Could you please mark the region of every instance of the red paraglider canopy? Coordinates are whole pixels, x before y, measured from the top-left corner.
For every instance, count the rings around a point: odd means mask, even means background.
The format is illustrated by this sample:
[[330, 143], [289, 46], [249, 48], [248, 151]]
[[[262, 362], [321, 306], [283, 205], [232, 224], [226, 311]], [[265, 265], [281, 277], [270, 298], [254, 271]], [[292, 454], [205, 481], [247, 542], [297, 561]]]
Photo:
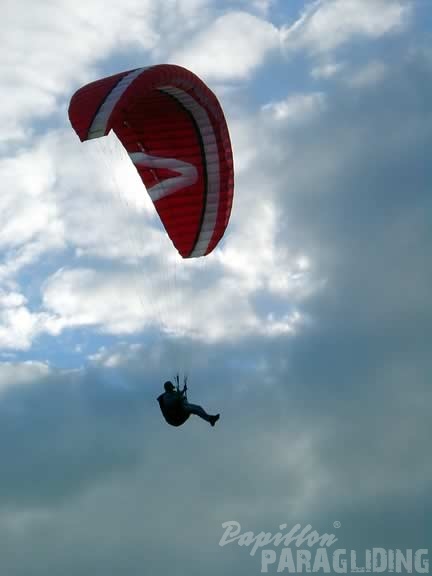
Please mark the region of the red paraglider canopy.
[[193, 73], [177, 65], [158, 65], [125, 72], [93, 82], [79, 89], [72, 97], [69, 108], [69, 119], [81, 141], [106, 136], [112, 128], [127, 151], [143, 181], [165, 228], [174, 245], [184, 258], [204, 256], [214, 249], [223, 235], [227, 226], [232, 206], [234, 181], [232, 152], [229, 133], [222, 109], [214, 93]]

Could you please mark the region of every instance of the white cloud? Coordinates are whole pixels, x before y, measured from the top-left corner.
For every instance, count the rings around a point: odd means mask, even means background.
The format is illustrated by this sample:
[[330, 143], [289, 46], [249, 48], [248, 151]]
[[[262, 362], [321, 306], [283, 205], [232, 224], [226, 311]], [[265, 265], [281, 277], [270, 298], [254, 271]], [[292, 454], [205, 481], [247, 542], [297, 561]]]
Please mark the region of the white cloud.
[[318, 79], [323, 78], [327, 79], [337, 75], [345, 68], [345, 64], [341, 62], [327, 62], [314, 67], [311, 71], [311, 77]]
[[310, 285], [313, 276], [310, 262], [305, 266], [305, 258], [293, 256], [285, 245], [279, 245], [277, 240], [278, 228], [277, 206], [272, 202], [264, 199], [240, 215], [241, 221], [234, 236], [217, 255], [224, 268], [225, 275], [231, 278], [242, 294], [251, 296], [255, 293], [261, 291], [295, 300], [300, 300], [309, 293]]
[[0, 295], [0, 306], [4, 308], [5, 307], [18, 307], [26, 303], [25, 297], [21, 294], [15, 292], [11, 292], [7, 293], [3, 292]]
[[301, 312], [295, 311], [290, 314], [285, 314], [279, 318], [275, 318], [273, 314], [270, 313], [262, 324], [262, 334], [272, 336], [280, 336], [286, 334], [293, 334], [300, 328], [307, 323], [307, 320]]
[[287, 51], [304, 50], [313, 53], [326, 53], [334, 50], [357, 37], [376, 38], [389, 34], [401, 31], [407, 23], [411, 8], [409, 4], [401, 0], [318, 0], [309, 6], [304, 12], [300, 19], [291, 26], [285, 28], [281, 31], [283, 45]]
[[[246, 278], [228, 274], [223, 275], [211, 285], [199, 286], [197, 278], [175, 280], [174, 275], [160, 270], [145, 270], [142, 275], [132, 271], [106, 273], [88, 269], [59, 270], [48, 280], [43, 290], [43, 306], [52, 315], [45, 322], [45, 329], [61, 330], [67, 327], [92, 326], [100, 331], [118, 335], [134, 333], [153, 324], [172, 334], [180, 334], [209, 341], [236, 338], [242, 334], [259, 334], [271, 336], [283, 332], [293, 333], [304, 324], [303, 315], [297, 311], [290, 313], [259, 313], [252, 305], [255, 285], [246, 286]], [[275, 286], [267, 279], [267, 290], [272, 289], [277, 293], [294, 292], [295, 286]], [[196, 271], [202, 281], [207, 271], [202, 268]]]
[[186, 43], [184, 48], [174, 50], [170, 60], [189, 68], [203, 78], [221, 80], [242, 79], [248, 77], [257, 67], [261, 65], [269, 52], [279, 49], [279, 31], [269, 22], [245, 12], [230, 12], [219, 17], [213, 24]]
[[[269, 272], [245, 289], [245, 283], [258, 269], [260, 258], [266, 260], [265, 252], [255, 255], [255, 272], [234, 271], [233, 262], [227, 266], [225, 256], [212, 262], [228, 275], [207, 289], [213, 299], [211, 304], [204, 291], [194, 295], [192, 285], [200, 278], [196, 271], [190, 272], [191, 285], [184, 294], [173, 298], [172, 290], [164, 290], [166, 263], [176, 264], [178, 258], [161, 227], [139, 179], [121, 147], [112, 142], [81, 144], [69, 128], [29, 140], [15, 156], [4, 158], [0, 165], [0, 174], [6, 186], [0, 205], [4, 225], [0, 234], [0, 245], [5, 250], [0, 275], [3, 285], [19, 294], [19, 273], [47, 253], [72, 248], [76, 261], [64, 260], [65, 267], [56, 272], [47, 270], [48, 278], [41, 288], [44, 308], [40, 309], [23, 299], [2, 307], [0, 340], [6, 348], [28, 348], [36, 336], [43, 332], [57, 334], [69, 326], [87, 325], [113, 333], [132, 333], [159, 321], [170, 331], [182, 331], [212, 339], [246, 330], [270, 332], [292, 324], [292, 311], [275, 314], [257, 314], [250, 300], [257, 288], [280, 294], [301, 291], [294, 268], [289, 282], [275, 273], [272, 281]], [[55, 112], [55, 102], [74, 84], [93, 79], [92, 67], [112, 50], [138, 44], [154, 56], [173, 49], [180, 59], [200, 55], [201, 61], [189, 63], [199, 74], [219, 79], [244, 78], [260, 65], [269, 51], [279, 48], [279, 32], [271, 23], [245, 12], [228, 12], [211, 22], [210, 2], [203, 0], [171, 1], [161, 6], [153, 2], [128, 1], [115, 9], [93, 0], [84, 5], [59, 2], [52, 11], [43, 4], [37, 11], [14, 9], [8, 13], [10, 28], [20, 32], [2, 37], [11, 80], [5, 92], [17, 126], [24, 135], [27, 120]], [[159, 297], [164, 303], [166, 318], [159, 318], [153, 303]], [[200, 302], [202, 317], [198, 320], [191, 309], [191, 301]], [[270, 7], [270, 2], [257, 2], [254, 8], [263, 15]], [[161, 44], [157, 37], [168, 29], [167, 41]], [[112, 264], [109, 274], [104, 269], [104, 261]], [[99, 21], [103, 12], [104, 28], [100, 32]], [[227, 256], [240, 263], [243, 256]], [[160, 259], [161, 250], [166, 250], [167, 257]], [[240, 291], [235, 284], [242, 277]], [[24, 201], [16, 204], [17, 196]]]
[[92, 141], [81, 144], [74, 134], [60, 133], [49, 136], [44, 143], [45, 151], [54, 158], [57, 170], [55, 191], [57, 206], [63, 225], [65, 242], [75, 249], [76, 255], [80, 257], [96, 257], [103, 260], [111, 260], [137, 262], [146, 256], [159, 254], [168, 244], [157, 218], [155, 210], [137, 172], [124, 149], [113, 134], [99, 141]]
[[[75, 258], [66, 260], [62, 269], [55, 274], [51, 269], [42, 290], [44, 308], [31, 311], [24, 305], [5, 308], [3, 320], [5, 342], [9, 327], [21, 326], [20, 330], [10, 329], [8, 345], [28, 346], [33, 336], [43, 331], [57, 333], [69, 326], [87, 325], [116, 334], [135, 332], [160, 322], [168, 331], [189, 333], [204, 338], [216, 339], [248, 333], [272, 334], [297, 329], [306, 319], [300, 304], [324, 284], [317, 276], [317, 260], [297, 247], [278, 244], [280, 218], [272, 192], [274, 176], [266, 167], [266, 159], [289, 161], [293, 142], [284, 136], [283, 146], [279, 146], [280, 124], [294, 129], [297, 123], [311, 122], [327, 108], [327, 100], [323, 92], [294, 94], [264, 106], [261, 113], [230, 123], [235, 151], [237, 187], [244, 197], [236, 196], [228, 241], [216, 252], [203, 276], [191, 267], [185, 272], [183, 293], [174, 296], [171, 287], [167, 288], [166, 262], [178, 266], [177, 256], [159, 224], [153, 208], [132, 165], [120, 146], [108, 154], [108, 166], [96, 150], [117, 145], [98, 142], [81, 144], [71, 130], [52, 133], [0, 164], [0, 172], [11, 191], [0, 202], [6, 224], [0, 234], [0, 240], [6, 252], [0, 275], [11, 291], [21, 292], [13, 283], [22, 269], [49, 251], [72, 248]], [[245, 78], [263, 62], [268, 53], [279, 48], [279, 32], [271, 23], [245, 12], [227, 12], [209, 24], [209, 2], [196, 1], [168, 4], [156, 9], [170, 11], [179, 19], [190, 17], [187, 42], [173, 54], [203, 76], [219, 79]], [[331, 30], [335, 20], [349, 16], [350, 24], [345, 32], [335, 36], [338, 46], [355, 33], [377, 36], [396, 27], [398, 3], [394, 2], [381, 13], [381, 25], [368, 22], [380, 2], [374, 0], [367, 14], [358, 1], [348, 0], [346, 5], [333, 1], [316, 3], [293, 28], [312, 45], [315, 31]], [[87, 24], [83, 33], [93, 36], [100, 5], [94, 0], [84, 11]], [[108, 26], [104, 32], [106, 46], [111, 46], [120, 26], [108, 10]], [[96, 55], [86, 51], [77, 65], [80, 74], [86, 76]], [[120, 20], [125, 21], [142, 8], [130, 0], [122, 9]], [[143, 37], [149, 52], [158, 45], [156, 32]], [[327, 60], [328, 69], [315, 72], [317, 76], [334, 74], [336, 65]], [[161, 301], [164, 317], [159, 317], [152, 303]], [[14, 195], [27, 199], [16, 210]], [[146, 26], [153, 20], [155, 5], [151, 4]], [[196, 317], [190, 302], [200, 306], [200, 318]], [[260, 311], [254, 302], [259, 298], [267, 301]], [[73, 11], [74, 17], [67, 26], [75, 30], [77, 13]], [[172, 36], [167, 47], [174, 46], [180, 37]], [[74, 78], [63, 78], [62, 91]], [[56, 31], [53, 21], [47, 19], [48, 29]], [[276, 297], [275, 310], [268, 309]], [[212, 275], [217, 275], [217, 281], [209, 282]]]
[[107, 368], [112, 368], [125, 365], [129, 360], [136, 360], [136, 352], [143, 349], [140, 345], [130, 345], [126, 347], [124, 346], [119, 349], [112, 350], [108, 349], [104, 346], [99, 348], [99, 350], [95, 353], [90, 355], [88, 359], [94, 364], [103, 366]]
[[17, 363], [5, 362], [0, 363], [0, 392], [3, 392], [8, 389], [15, 386], [30, 385], [42, 377], [48, 376], [52, 370], [50, 368], [46, 363], [31, 361]]
[[354, 87], [363, 87], [376, 84], [384, 79], [387, 72], [387, 67], [385, 63], [381, 61], [373, 61], [364, 66], [360, 69], [352, 73], [347, 79], [348, 84]]
[[34, 149], [20, 152], [15, 157], [0, 159], [0, 178], [3, 184], [0, 199], [0, 217], [2, 224], [0, 231], [0, 248], [4, 249], [21, 248], [26, 245], [42, 243], [40, 250], [60, 247], [63, 243], [63, 233], [62, 224], [58, 216], [53, 188], [55, 184], [55, 171], [53, 158], [38, 146]]
[[[218, 339], [248, 333], [274, 334], [299, 328], [298, 313], [291, 310], [290, 301], [301, 301], [317, 288], [313, 263], [307, 261], [307, 255], [292, 254], [277, 245], [277, 217], [271, 196], [263, 197], [259, 192], [261, 184], [255, 170], [244, 174], [253, 180], [250, 190], [259, 200], [244, 210], [237, 199], [229, 232], [232, 237], [204, 265], [182, 262], [158, 222], [154, 209], [130, 160], [115, 139], [82, 144], [74, 136], [60, 131], [43, 138], [31, 149], [14, 160], [16, 179], [23, 173], [22, 192], [39, 200], [31, 206], [31, 214], [23, 213], [21, 227], [29, 218], [36, 231], [20, 237], [22, 245], [11, 251], [2, 269], [4, 281], [13, 282], [24, 267], [34, 262], [45, 251], [70, 247], [75, 251], [75, 260], [65, 259], [66, 267], [49, 276], [42, 288], [43, 308], [32, 311], [15, 309], [4, 317], [4, 340], [9, 333], [8, 347], [29, 347], [32, 338], [44, 331], [56, 335], [67, 327], [86, 326], [114, 334], [133, 333], [155, 324], [170, 332], [187, 334], [206, 339]], [[249, 119], [234, 128], [234, 140], [243, 142], [242, 149], [247, 157], [245, 168], [254, 156], [252, 141], [245, 135], [256, 130], [256, 122]], [[313, 115], [313, 103], [319, 104], [320, 97], [314, 94], [310, 100], [305, 96], [285, 103], [284, 114], [288, 117], [289, 106], [296, 110], [298, 119]], [[275, 294], [287, 303], [278, 311], [256, 311], [253, 301], [257, 293], [269, 297]], [[43, 168], [45, 176], [34, 195], [23, 166]], [[271, 134], [274, 128], [268, 120], [273, 116], [270, 110], [260, 119], [262, 135]], [[24, 332], [9, 329], [19, 321], [22, 325], [26, 320], [25, 341], [17, 337]], [[182, 288], [177, 295], [173, 269]], [[56, 217], [43, 219], [44, 210]], [[265, 150], [266, 137], [259, 144]], [[200, 310], [199, 319], [195, 312], [197, 304]], [[108, 271], [104, 263], [111, 263]], [[217, 281], [209, 281], [216, 274]]]
[[311, 119], [317, 114], [324, 110], [326, 101], [324, 93], [320, 92], [315, 93], [297, 94], [291, 95], [284, 100], [276, 102], [269, 103], [263, 106], [263, 111], [270, 114], [273, 119], [278, 121], [280, 120], [298, 123]]
[[39, 334], [42, 328], [40, 322], [44, 316], [33, 314], [24, 306], [5, 306], [0, 309], [0, 348], [7, 349], [22, 350], [26, 350], [31, 347], [34, 337]]
[[114, 136], [106, 137], [103, 142], [81, 144], [72, 132], [58, 131], [35, 141], [33, 146], [11, 158], [0, 160], [0, 176], [6, 185], [0, 199], [0, 214], [3, 224], [0, 234], [0, 247], [4, 253], [0, 271], [0, 281], [11, 282], [23, 268], [35, 262], [44, 254], [72, 247], [78, 256], [136, 262], [145, 255], [156, 255], [166, 244], [166, 237], [156, 223], [155, 211], [138, 175], [127, 155]]
[[151, 61], [153, 56], [160, 56], [163, 62], [167, 56], [167, 51], [178, 43], [182, 44], [184, 35], [197, 28], [200, 23], [210, 17], [208, 6], [210, 0], [168, 0], [162, 4], [153, 0], [126, 0], [120, 4], [108, 3], [101, 0], [78, 0], [72, 3], [67, 0], [59, 0], [54, 3], [42, 2], [32, 4], [22, 0], [13, 3], [9, 2], [3, 14], [3, 29], [0, 41], [0, 66], [2, 70], [2, 94], [0, 146], [5, 149], [6, 143], [14, 141], [27, 142], [34, 129], [31, 125], [31, 120], [64, 113], [64, 107], [58, 103], [69, 98], [75, 87], [97, 78], [96, 66], [109, 58], [114, 49], [119, 53], [134, 48], [135, 52], [142, 50], [142, 63]]
[[18, 292], [1, 290], [0, 295], [0, 349], [7, 350], [26, 350], [30, 349], [33, 343], [34, 339], [42, 333], [48, 333], [53, 335], [58, 334], [62, 328], [60, 319], [41, 310], [32, 311], [26, 297], [22, 294]]
[[[243, 334], [273, 335], [284, 332], [294, 332], [302, 326], [305, 320], [303, 312], [291, 306], [310, 296], [320, 285], [316, 278], [313, 263], [303, 254], [292, 255], [285, 247], [277, 245], [277, 214], [272, 202], [263, 198], [252, 210], [244, 211], [238, 206], [237, 219], [230, 240], [210, 257], [202, 260], [185, 261], [178, 258], [172, 259], [174, 252], [171, 246], [166, 246], [168, 251], [145, 257], [136, 265], [123, 262], [111, 263], [109, 270], [96, 266], [92, 268], [65, 268], [52, 275], [43, 286], [43, 309], [50, 315], [44, 327], [53, 331], [75, 326], [88, 325], [102, 331], [117, 334], [130, 334], [155, 324], [170, 333], [184, 334], [206, 340], [219, 340], [225, 338], [235, 338]], [[264, 307], [261, 311], [254, 306], [254, 299], [257, 294], [266, 299], [275, 296], [281, 300], [277, 311]], [[173, 261], [168, 265], [167, 256]]]
[[79, 0], [73, 3], [63, 0], [53, 3], [41, 2], [34, 4], [20, 0], [8, 4], [7, 10], [3, 12], [2, 33], [0, 41], [0, 65], [2, 69], [2, 106], [0, 112], [1, 131], [0, 140], [27, 139], [30, 131], [27, 123], [31, 118], [42, 117], [56, 112], [58, 102], [73, 85], [90, 79], [89, 70], [97, 61], [107, 57], [112, 49], [120, 49], [132, 45], [139, 45], [144, 49], [151, 49], [157, 38], [153, 30], [153, 16], [156, 5], [150, 0], [127, 0], [118, 5], [97, 0]]
[[45, 308], [56, 315], [57, 319], [52, 321], [53, 327], [57, 324], [60, 328], [82, 326], [95, 326], [113, 333], [129, 333], [141, 329], [145, 322], [153, 320], [154, 301], [147, 300], [147, 304], [140, 300], [141, 285], [135, 285], [130, 273], [122, 273], [118, 271], [98, 272], [92, 269], [61, 269], [47, 280], [43, 288], [43, 301]]

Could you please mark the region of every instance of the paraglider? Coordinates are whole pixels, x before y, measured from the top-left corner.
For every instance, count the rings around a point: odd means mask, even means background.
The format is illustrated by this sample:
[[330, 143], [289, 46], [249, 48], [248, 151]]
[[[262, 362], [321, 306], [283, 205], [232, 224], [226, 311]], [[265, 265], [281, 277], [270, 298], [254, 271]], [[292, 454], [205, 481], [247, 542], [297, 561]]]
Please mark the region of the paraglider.
[[187, 388], [187, 378], [184, 379], [184, 385], [182, 390], [180, 390], [179, 383], [179, 378], [177, 374], [176, 379], [176, 387], [169, 381], [165, 382], [164, 386], [165, 392], [157, 398], [162, 413], [165, 419], [170, 425], [178, 427], [186, 422], [191, 414], [196, 415], [208, 422], [213, 427], [219, 419], [220, 414], [212, 415], [208, 414], [201, 406], [189, 403], [186, 396]]
[[[220, 104], [214, 93], [194, 74], [181, 66], [160, 64], [119, 73], [83, 86], [72, 96], [69, 107], [69, 120], [81, 141], [103, 137], [113, 130], [139, 174], [166, 231], [173, 244], [183, 258], [195, 258], [210, 255], [224, 235], [230, 216], [233, 199], [234, 177], [232, 150], [227, 124]], [[158, 399], [164, 418], [174, 426], [180, 426], [194, 413], [214, 426], [220, 415], [208, 415], [201, 406], [187, 403], [186, 386], [180, 391], [177, 378], [177, 391], [171, 382], [165, 382], [165, 391]]]
[[69, 107], [70, 122], [81, 141], [102, 137], [113, 130], [124, 147], [145, 185], [168, 235], [183, 258], [201, 257], [211, 253], [222, 237], [227, 227], [232, 205], [234, 180], [232, 151], [229, 134], [223, 111], [215, 95], [196, 75], [182, 67], [174, 65], [156, 65], [120, 73], [85, 85], [72, 96]]

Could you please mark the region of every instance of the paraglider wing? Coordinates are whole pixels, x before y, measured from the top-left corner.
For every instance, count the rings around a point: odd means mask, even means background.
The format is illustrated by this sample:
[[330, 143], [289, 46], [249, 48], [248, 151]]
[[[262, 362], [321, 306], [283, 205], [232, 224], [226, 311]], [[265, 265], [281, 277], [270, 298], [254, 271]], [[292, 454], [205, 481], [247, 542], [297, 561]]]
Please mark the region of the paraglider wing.
[[158, 65], [121, 73], [89, 84], [79, 89], [72, 97], [69, 108], [69, 119], [81, 141], [106, 136], [112, 128], [127, 151], [149, 193], [161, 220], [174, 245], [184, 258], [205, 256], [214, 249], [225, 232], [231, 212], [234, 181], [232, 152], [228, 129], [222, 109], [215, 95], [197, 76], [182, 67], [173, 65]]

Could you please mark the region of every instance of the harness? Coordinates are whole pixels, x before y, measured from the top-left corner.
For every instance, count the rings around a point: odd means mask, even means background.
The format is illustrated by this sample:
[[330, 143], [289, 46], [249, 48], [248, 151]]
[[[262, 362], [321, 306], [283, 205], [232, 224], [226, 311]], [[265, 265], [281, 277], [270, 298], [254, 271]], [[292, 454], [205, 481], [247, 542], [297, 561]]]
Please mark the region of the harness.
[[177, 384], [176, 389], [179, 394], [176, 404], [167, 412], [163, 399], [165, 394], [161, 394], [157, 399], [159, 403], [160, 408], [166, 422], [172, 426], [176, 427], [180, 426], [186, 422], [189, 418], [190, 414], [183, 409], [183, 402], [184, 398], [187, 402], [187, 396], [186, 394], [187, 386], [183, 392], [180, 391], [179, 382], [177, 376], [176, 381]]

